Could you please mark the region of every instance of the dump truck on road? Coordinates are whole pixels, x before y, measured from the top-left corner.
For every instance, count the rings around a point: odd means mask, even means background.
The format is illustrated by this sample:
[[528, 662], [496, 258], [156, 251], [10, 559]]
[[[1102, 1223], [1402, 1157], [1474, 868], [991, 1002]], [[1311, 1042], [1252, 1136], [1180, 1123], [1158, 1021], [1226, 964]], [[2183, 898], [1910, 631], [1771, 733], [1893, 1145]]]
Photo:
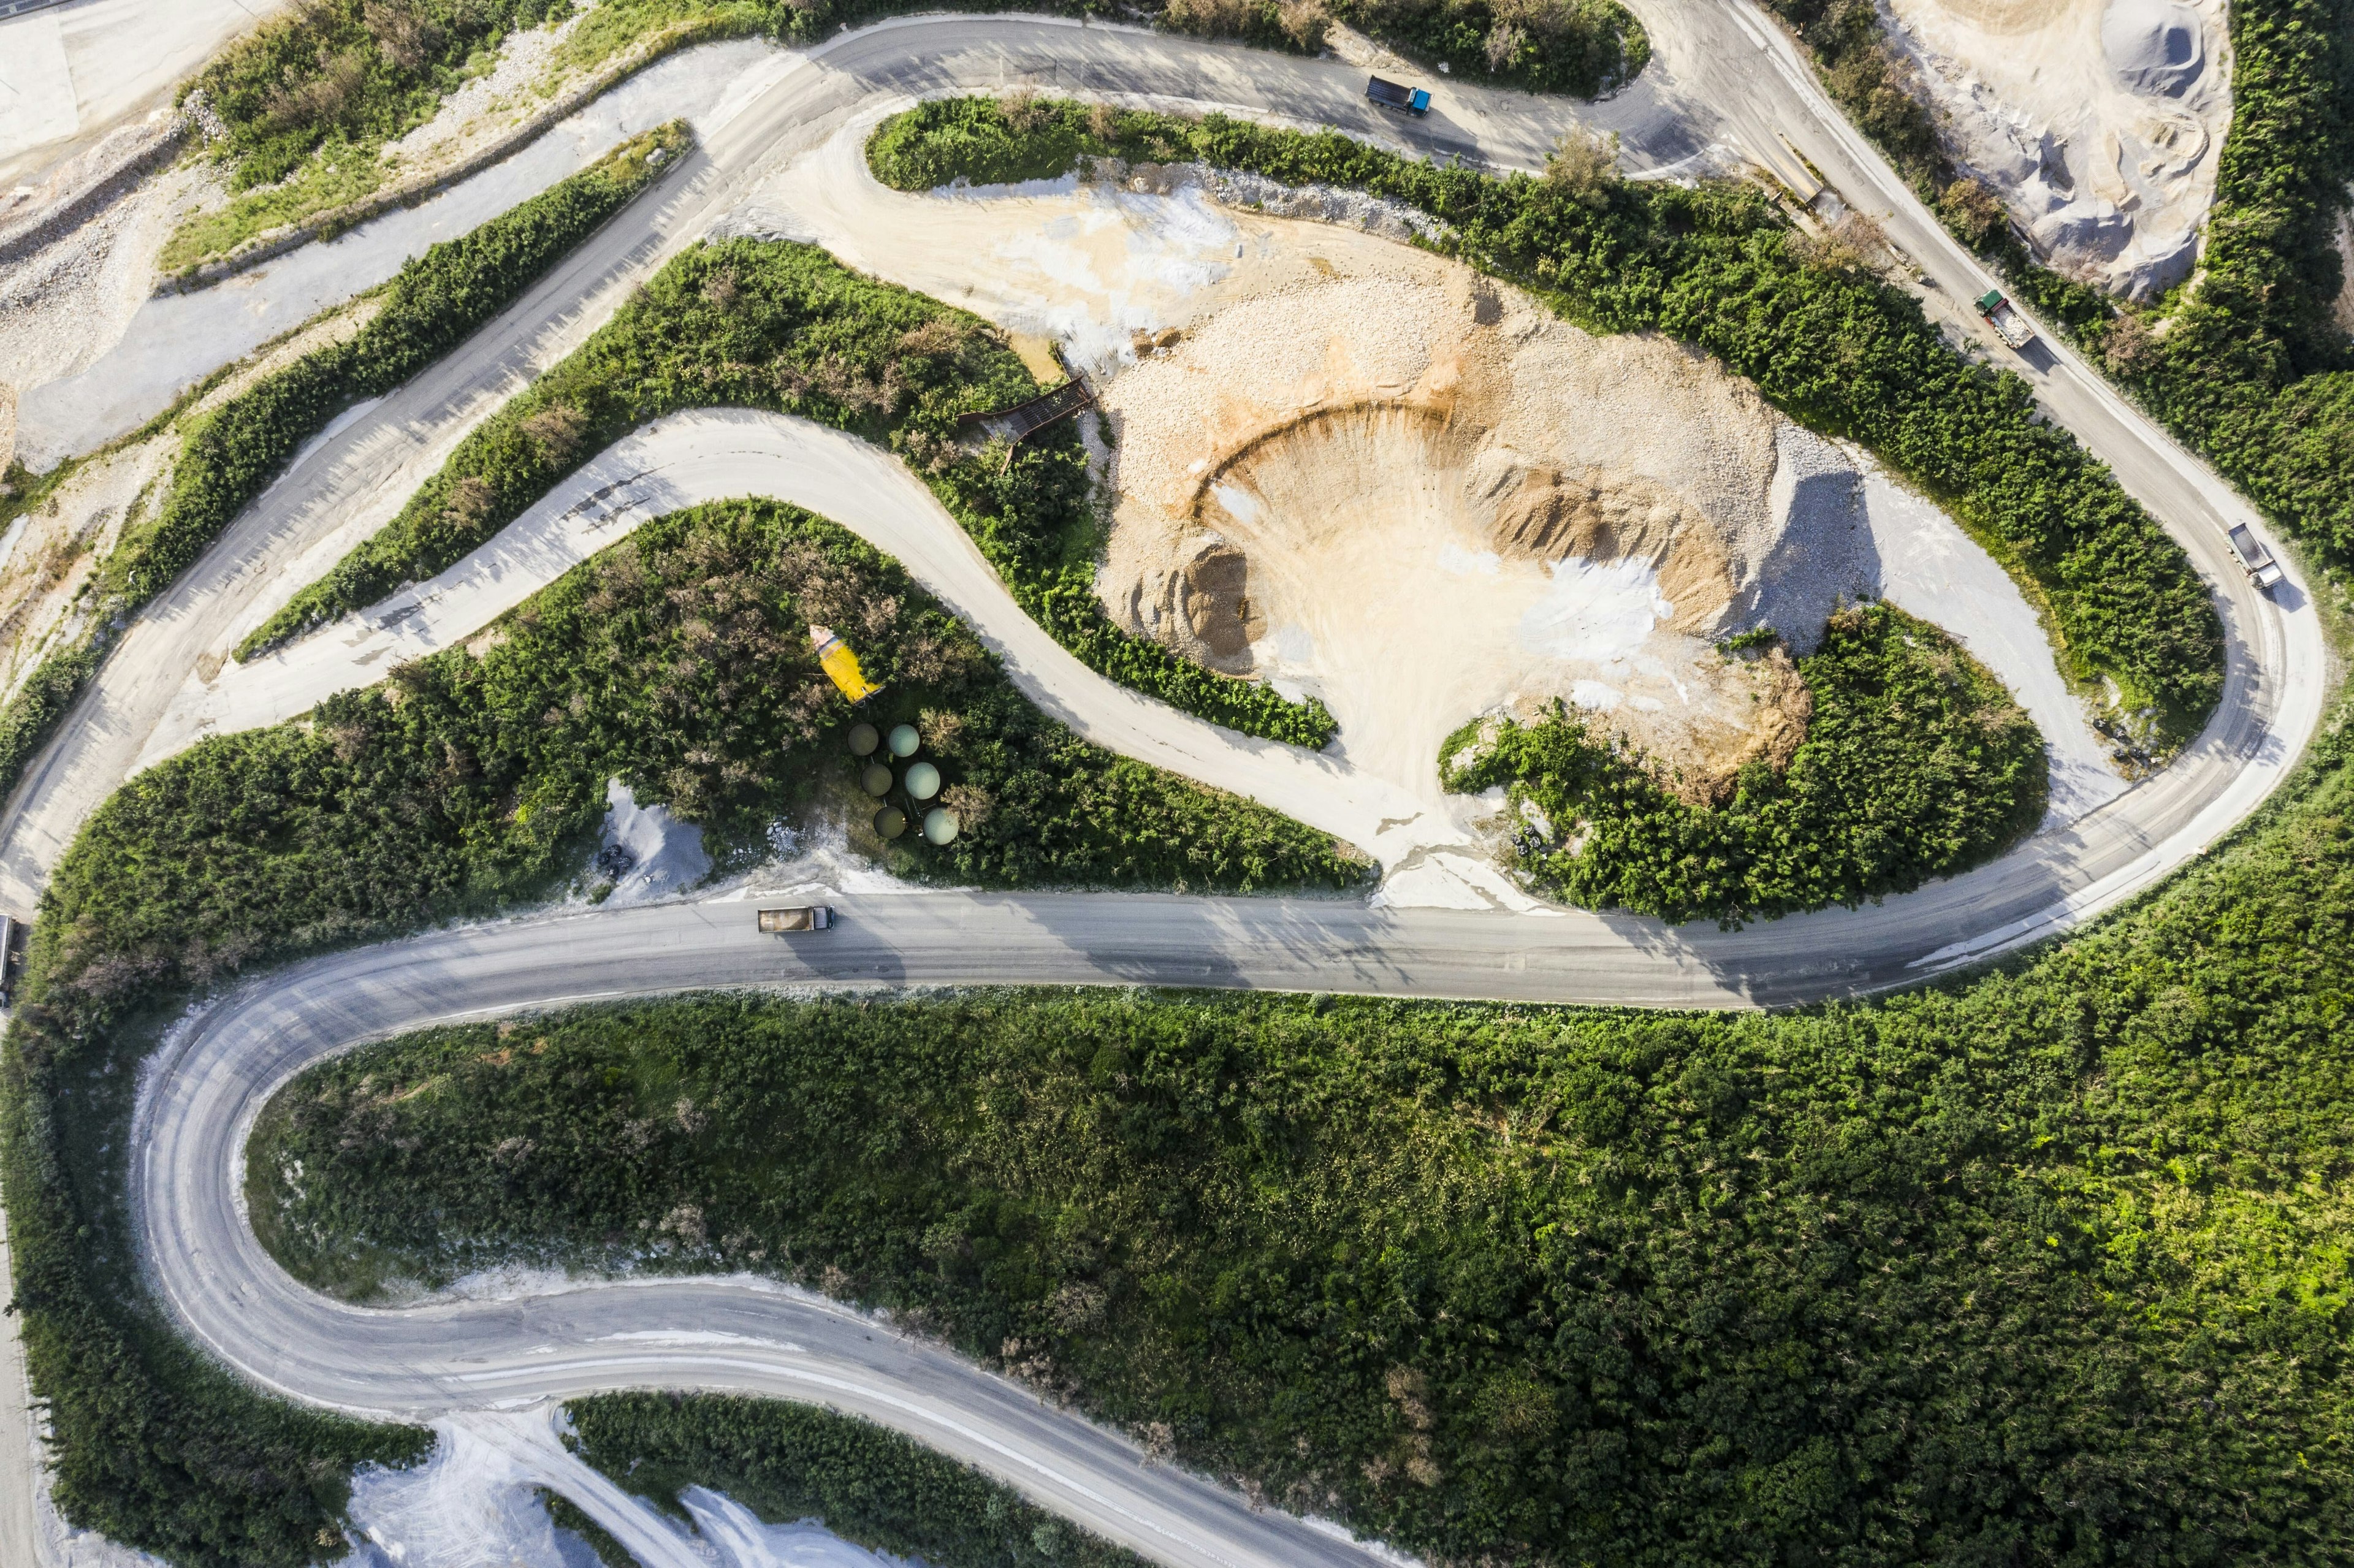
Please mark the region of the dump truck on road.
[[833, 922], [833, 913], [830, 906], [820, 905], [762, 909], [758, 911], [758, 929], [765, 934], [786, 934], [828, 929]]
[[2260, 588], [2270, 589], [2284, 579], [2283, 570], [2263, 544], [2245, 524], [2232, 524], [2229, 530], [2229, 536], [2252, 582]]
[[2032, 326], [1999, 291], [1989, 291], [1976, 301], [1977, 309], [2004, 342], [2015, 350], [2023, 348], [2036, 337]]
[[1412, 89], [1373, 75], [1370, 78], [1365, 96], [1377, 106], [1419, 116], [1428, 113], [1432, 96], [1427, 90]]

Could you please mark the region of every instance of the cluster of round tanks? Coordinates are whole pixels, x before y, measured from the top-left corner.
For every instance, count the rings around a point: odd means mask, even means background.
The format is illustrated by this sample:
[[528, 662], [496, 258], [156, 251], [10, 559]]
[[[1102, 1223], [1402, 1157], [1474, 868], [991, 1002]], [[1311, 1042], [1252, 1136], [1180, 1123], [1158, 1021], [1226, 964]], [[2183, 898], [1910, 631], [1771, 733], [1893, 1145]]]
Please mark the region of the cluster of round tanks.
[[[886, 736], [873, 725], [862, 722], [853, 726], [848, 738], [853, 756], [865, 760], [859, 778], [863, 788], [872, 797], [883, 802], [896, 786], [903, 789], [910, 803], [918, 806], [938, 796], [943, 782], [938, 768], [929, 760], [907, 761], [903, 773], [895, 776], [891, 762], [911, 759], [921, 747], [922, 736], [915, 725], [903, 723], [891, 727]], [[947, 845], [957, 837], [961, 825], [955, 812], [943, 806], [932, 806], [921, 816], [921, 835], [932, 845]], [[887, 841], [903, 835], [909, 825], [908, 812], [887, 801], [878, 807], [874, 818], [875, 832]]]

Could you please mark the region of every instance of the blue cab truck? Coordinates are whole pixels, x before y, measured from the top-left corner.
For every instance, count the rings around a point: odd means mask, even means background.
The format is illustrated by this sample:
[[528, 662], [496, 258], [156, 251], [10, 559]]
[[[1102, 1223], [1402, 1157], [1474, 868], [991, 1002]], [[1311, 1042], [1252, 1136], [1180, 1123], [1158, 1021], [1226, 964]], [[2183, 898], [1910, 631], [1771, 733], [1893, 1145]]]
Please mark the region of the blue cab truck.
[[1365, 96], [1377, 106], [1419, 116], [1428, 113], [1432, 96], [1426, 90], [1407, 88], [1377, 76], [1370, 78]]

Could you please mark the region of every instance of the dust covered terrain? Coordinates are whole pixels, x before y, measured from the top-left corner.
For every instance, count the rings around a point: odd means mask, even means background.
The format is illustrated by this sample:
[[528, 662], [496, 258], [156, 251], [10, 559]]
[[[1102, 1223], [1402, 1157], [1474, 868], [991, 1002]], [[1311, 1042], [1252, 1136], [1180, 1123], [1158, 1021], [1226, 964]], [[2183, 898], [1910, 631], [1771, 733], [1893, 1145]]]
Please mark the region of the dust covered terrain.
[[1919, 88], [1938, 115], [1949, 152], [2001, 196], [2013, 217], [2058, 270], [2132, 297], [2142, 299], [2184, 280], [2195, 263], [2200, 226], [2215, 195], [2218, 161], [2231, 115], [2229, 45], [2222, 0], [1890, 0], [1881, 10], [1892, 44], [1917, 70]]

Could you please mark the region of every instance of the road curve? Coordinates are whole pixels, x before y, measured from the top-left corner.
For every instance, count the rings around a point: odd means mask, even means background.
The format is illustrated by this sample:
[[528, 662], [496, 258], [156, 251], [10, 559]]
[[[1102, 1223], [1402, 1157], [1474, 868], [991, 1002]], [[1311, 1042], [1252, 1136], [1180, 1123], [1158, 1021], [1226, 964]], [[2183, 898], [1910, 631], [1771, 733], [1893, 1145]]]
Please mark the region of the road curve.
[[[1376, 1560], [1346, 1542], [1170, 1467], [1148, 1466], [1135, 1446], [947, 1352], [805, 1293], [748, 1278], [666, 1280], [600, 1286], [517, 1300], [377, 1311], [339, 1305], [295, 1283], [263, 1253], [241, 1211], [243, 1143], [267, 1095], [293, 1073], [356, 1041], [438, 1021], [609, 987], [616, 973], [652, 973], [653, 987], [736, 983], [779, 949], [743, 942], [750, 906], [736, 906], [741, 918], [676, 932], [650, 970], [642, 961], [655, 926], [642, 917], [578, 924], [529, 968], [509, 962], [513, 926], [489, 939], [455, 933], [440, 956], [419, 962], [403, 948], [339, 956], [247, 990], [216, 1006], [163, 1054], [143, 1087], [134, 1126], [133, 1192], [152, 1277], [162, 1299], [196, 1341], [254, 1383], [289, 1397], [366, 1415], [412, 1420], [523, 1406], [622, 1388], [707, 1389], [821, 1403], [895, 1428], [984, 1470], [1085, 1528], [1175, 1568], [1362, 1568]], [[619, 1532], [613, 1495], [559, 1472], [549, 1478]]]
[[1405, 150], [1516, 166], [1535, 164], [1565, 127], [1585, 119], [1620, 133], [1637, 163], [1669, 163], [1695, 152], [1680, 117], [1640, 82], [1609, 103], [1587, 109], [1563, 101], [1464, 85], [1428, 121], [1405, 122], [1367, 106], [1356, 68], [1123, 27], [1051, 18], [927, 16], [885, 22], [826, 40], [726, 122], [707, 131], [695, 153], [460, 347], [358, 418], [312, 446], [167, 592], [136, 616], [52, 743], [29, 767], [0, 815], [0, 909], [29, 916], [49, 874], [88, 816], [129, 774], [188, 671], [225, 657], [239, 638], [300, 586], [286, 570], [338, 533], [383, 523], [471, 429], [602, 323], [638, 282], [703, 232], [766, 173], [818, 144], [878, 99], [1034, 86], [1312, 125], [1326, 122]]

